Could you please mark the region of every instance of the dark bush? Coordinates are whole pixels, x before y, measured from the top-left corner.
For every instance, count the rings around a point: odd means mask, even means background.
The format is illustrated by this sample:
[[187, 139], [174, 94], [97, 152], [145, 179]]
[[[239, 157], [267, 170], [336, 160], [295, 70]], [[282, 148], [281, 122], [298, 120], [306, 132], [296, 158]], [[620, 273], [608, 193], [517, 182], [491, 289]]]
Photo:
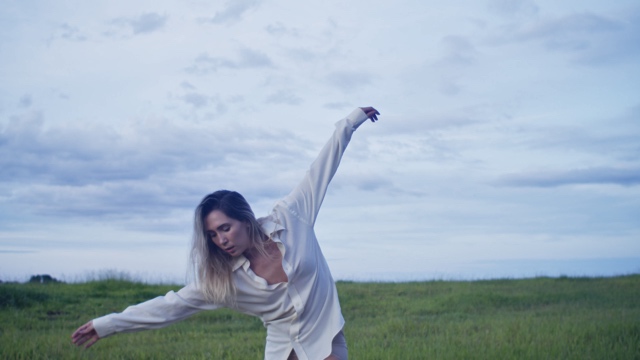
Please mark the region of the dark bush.
[[29, 283], [59, 283], [60, 281], [50, 276], [50, 275], [45, 274], [43, 275], [34, 275], [30, 277]]

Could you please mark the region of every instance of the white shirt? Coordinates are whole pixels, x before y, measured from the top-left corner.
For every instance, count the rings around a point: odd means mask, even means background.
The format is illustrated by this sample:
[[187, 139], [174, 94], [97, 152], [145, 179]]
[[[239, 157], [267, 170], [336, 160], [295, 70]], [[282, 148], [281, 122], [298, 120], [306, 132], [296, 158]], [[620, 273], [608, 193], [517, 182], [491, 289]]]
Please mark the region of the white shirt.
[[[299, 359], [323, 359], [330, 355], [332, 339], [342, 328], [344, 324], [335, 284], [314, 232], [315, 221], [327, 189], [353, 133], [367, 118], [366, 114], [359, 108], [337, 123], [335, 131], [297, 187], [288, 195], [276, 203], [270, 214], [258, 220], [266, 234], [270, 234], [283, 254], [282, 265], [289, 282], [270, 285], [250, 269], [248, 260], [242, 255], [235, 258], [233, 265], [233, 278], [237, 291], [235, 310], [261, 318], [268, 331], [264, 359], [286, 359], [293, 348]], [[118, 332], [130, 332], [163, 327], [186, 318], [200, 311], [218, 309], [219, 305], [207, 302], [195, 284], [189, 284], [177, 292], [171, 291], [165, 295], [127, 308], [121, 313], [110, 314], [93, 320], [93, 325], [101, 339]]]

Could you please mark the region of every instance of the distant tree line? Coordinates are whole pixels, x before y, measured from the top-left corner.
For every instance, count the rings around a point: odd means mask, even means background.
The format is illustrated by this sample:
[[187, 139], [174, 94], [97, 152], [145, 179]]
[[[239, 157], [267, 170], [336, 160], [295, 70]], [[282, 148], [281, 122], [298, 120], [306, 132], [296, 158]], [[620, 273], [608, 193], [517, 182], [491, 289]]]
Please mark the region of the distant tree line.
[[34, 275], [30, 277], [29, 283], [58, 283], [62, 281], [60, 281], [47, 274], [43, 274], [45, 275]]

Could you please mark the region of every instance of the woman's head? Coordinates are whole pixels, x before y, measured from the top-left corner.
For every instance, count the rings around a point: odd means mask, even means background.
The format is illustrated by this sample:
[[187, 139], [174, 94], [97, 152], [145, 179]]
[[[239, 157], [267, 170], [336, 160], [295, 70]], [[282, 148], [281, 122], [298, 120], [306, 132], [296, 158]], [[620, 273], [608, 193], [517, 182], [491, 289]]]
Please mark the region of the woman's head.
[[250, 206], [243, 196], [235, 191], [219, 190], [205, 197], [196, 210], [196, 223], [200, 224], [199, 228], [204, 238], [209, 240], [206, 245], [211, 253], [221, 256], [227, 255], [236, 256], [241, 254], [226, 251], [229, 247], [226, 242], [232, 245], [242, 245], [242, 251], [260, 247], [263, 240], [263, 233]]
[[[194, 219], [194, 232], [191, 253], [192, 264], [196, 273], [196, 280], [207, 298], [216, 303], [232, 303], [235, 292], [235, 287], [232, 281], [232, 260], [246, 250], [255, 250], [259, 253], [266, 255], [265, 244], [264, 240], [265, 236], [250, 206], [243, 196], [235, 191], [220, 190], [204, 197], [195, 210]], [[242, 243], [241, 252], [237, 252], [235, 248], [232, 248], [233, 242], [241, 237]], [[227, 224], [234, 224], [233, 234], [224, 231], [232, 230]], [[221, 236], [232, 245], [220, 242]]]
[[200, 203], [196, 210], [196, 215], [200, 215], [200, 220], [204, 222], [205, 217], [214, 210], [220, 210], [227, 216], [236, 220], [244, 222], [248, 222], [255, 221], [255, 216], [250, 206], [243, 196], [237, 192], [226, 190], [219, 190], [215, 192], [204, 197], [204, 198]]

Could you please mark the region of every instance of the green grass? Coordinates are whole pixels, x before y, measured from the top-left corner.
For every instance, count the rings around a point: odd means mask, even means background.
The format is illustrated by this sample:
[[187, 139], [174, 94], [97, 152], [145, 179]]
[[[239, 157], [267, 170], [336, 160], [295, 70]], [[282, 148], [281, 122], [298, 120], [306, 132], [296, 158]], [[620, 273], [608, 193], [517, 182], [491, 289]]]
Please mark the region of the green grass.
[[[351, 359], [640, 359], [640, 274], [610, 278], [541, 278], [517, 280], [464, 281], [436, 281], [405, 283], [363, 283], [339, 282], [338, 287], [347, 324], [345, 330]], [[88, 350], [78, 349], [70, 343], [70, 335], [76, 328], [92, 318], [108, 313], [120, 311], [127, 306], [180, 288], [168, 285], [149, 285], [118, 279], [74, 284], [0, 284], [0, 359], [263, 359], [265, 331], [260, 320], [225, 310], [201, 313], [185, 321], [160, 330], [118, 335], [102, 340]]]

